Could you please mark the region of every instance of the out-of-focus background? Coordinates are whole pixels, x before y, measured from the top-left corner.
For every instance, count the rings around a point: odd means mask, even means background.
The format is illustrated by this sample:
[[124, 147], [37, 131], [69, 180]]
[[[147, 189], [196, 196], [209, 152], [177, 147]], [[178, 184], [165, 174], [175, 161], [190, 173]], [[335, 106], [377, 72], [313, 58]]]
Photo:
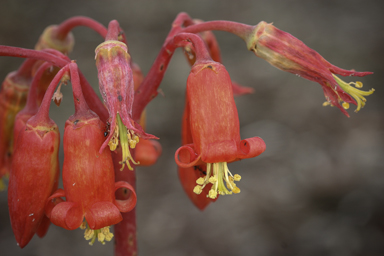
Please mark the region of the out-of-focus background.
[[[91, 17], [106, 25], [113, 19], [117, 19], [126, 33], [133, 60], [147, 73], [161, 47], [173, 20], [179, 12], [185, 11], [195, 18], [206, 20], [225, 19], [254, 25], [261, 21], [274, 22], [275, 26], [296, 36], [332, 63], [343, 68], [361, 71], [374, 71], [374, 75], [357, 79], [364, 83], [363, 89], [375, 88], [375, 93], [368, 97], [366, 107], [356, 114], [352, 105], [349, 111], [351, 118], [345, 117], [337, 108], [323, 107], [324, 96], [320, 85], [278, 70], [246, 50], [245, 44], [238, 38], [225, 32], [214, 32], [221, 46], [223, 61], [233, 80], [255, 89], [256, 93], [236, 98], [243, 138], [259, 136], [265, 140], [268, 149], [259, 157], [229, 164], [230, 171], [241, 174], [242, 179], [238, 184], [242, 192], [236, 195], [224, 196], [201, 212], [190, 203], [178, 181], [174, 153], [180, 145], [181, 118], [184, 105], [185, 84], [190, 69], [180, 50], [176, 52], [160, 87], [166, 97], [158, 96], [148, 107], [147, 131], [158, 136], [163, 147], [163, 154], [155, 166], [138, 169], [138, 201], [137, 205], [139, 256], [159, 255], [198, 255], [315, 256], [384, 255], [384, 127], [383, 80], [384, 39], [383, 6], [382, 1], [363, 1], [259, 0], [135, 1], [101, 1], [1, 0], [0, 5], [0, 44], [32, 48], [47, 25], [57, 24], [74, 15], [83, 15]], [[52, 225], [44, 239], [35, 238], [23, 249], [18, 249], [10, 225], [7, 206], [7, 191], [0, 194], [0, 255], [57, 255], [113, 255], [113, 242], [89, 246], [81, 230], [68, 231]], [[73, 30], [77, 42], [70, 58], [75, 59], [91, 84], [98, 90], [97, 74], [94, 59], [94, 48], [103, 41], [97, 33], [82, 27]], [[73, 112], [71, 91], [68, 85], [64, 90], [64, 99], [60, 108], [52, 105], [51, 116], [63, 131], [65, 121]], [[17, 68], [23, 60], [8, 57], [0, 57], [0, 78]], [[348, 82], [356, 79], [346, 77]]]

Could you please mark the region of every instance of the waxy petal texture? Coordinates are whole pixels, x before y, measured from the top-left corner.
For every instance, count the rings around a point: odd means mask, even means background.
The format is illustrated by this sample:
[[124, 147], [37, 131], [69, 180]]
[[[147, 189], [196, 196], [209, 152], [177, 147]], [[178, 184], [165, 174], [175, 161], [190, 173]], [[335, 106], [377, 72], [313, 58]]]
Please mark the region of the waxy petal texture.
[[[43, 126], [33, 127], [28, 125], [20, 132], [18, 140], [15, 146], [15, 152], [12, 164], [12, 170], [9, 183], [8, 194], [8, 203], [12, 227], [19, 246], [23, 248], [31, 239], [38, 229], [45, 216], [44, 211], [45, 202], [58, 185], [59, 165], [58, 159], [59, 143], [60, 138], [58, 128], [54, 123], [50, 126]], [[43, 221], [44, 226], [48, 225]]]

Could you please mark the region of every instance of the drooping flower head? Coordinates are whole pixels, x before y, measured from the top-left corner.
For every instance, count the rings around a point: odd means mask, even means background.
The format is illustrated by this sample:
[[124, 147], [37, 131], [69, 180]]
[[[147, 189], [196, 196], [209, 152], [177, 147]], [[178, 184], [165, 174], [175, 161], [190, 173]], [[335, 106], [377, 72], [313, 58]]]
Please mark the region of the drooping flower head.
[[132, 169], [129, 162], [137, 164], [131, 156], [129, 148], [133, 149], [139, 141], [139, 137], [146, 139], [155, 138], [157, 137], [145, 133], [141, 127], [132, 118], [132, 108], [134, 97], [134, 85], [132, 71], [130, 64], [130, 56], [127, 51], [127, 46], [123, 42], [112, 40], [108, 40], [96, 47], [96, 65], [98, 69], [99, 86], [101, 94], [105, 103], [109, 113], [110, 133], [101, 147], [100, 152], [108, 145], [111, 151], [114, 151], [120, 142], [123, 151], [122, 170], [127, 163], [128, 168]]
[[366, 101], [365, 97], [373, 93], [374, 88], [367, 92], [358, 89], [364, 85], [360, 82], [346, 83], [336, 76], [335, 74], [343, 76], [356, 76], [360, 77], [372, 74], [372, 72], [357, 72], [353, 70], [347, 70], [336, 67], [327, 61], [318, 53], [304, 44], [303, 42], [290, 34], [280, 30], [271, 24], [262, 21], [254, 27], [253, 31], [245, 37], [248, 49], [253, 52], [259, 57], [267, 61], [272, 65], [282, 70], [295, 74], [312, 81], [319, 83], [322, 87], [327, 101], [324, 105], [330, 105], [338, 107], [346, 116], [349, 116], [345, 109], [348, 109], [350, 103], [357, 105], [355, 112], [357, 112], [364, 106]]
[[197, 179], [195, 188], [193, 193], [200, 194], [208, 184], [213, 184], [207, 196], [212, 199], [217, 198], [218, 194], [223, 195], [241, 192], [235, 183], [241, 179], [239, 174], [232, 175], [227, 166], [227, 163], [242, 159], [254, 157], [261, 154], [265, 149], [265, 143], [261, 138], [255, 137], [243, 140], [240, 139], [239, 123], [237, 109], [233, 98], [232, 85], [229, 75], [225, 68], [222, 64], [212, 61], [197, 61], [193, 66], [187, 81], [187, 101], [189, 114], [184, 115], [189, 121], [193, 143], [184, 145], [177, 150], [175, 154], [176, 163], [182, 168], [189, 168], [194, 166], [205, 165], [206, 169], [201, 171], [206, 175]]
[[[81, 92], [80, 80], [77, 70], [76, 63], [70, 64], [72, 85], [78, 88], [74, 89], [75, 107], [76, 113], [68, 119], [66, 123], [64, 135], [64, 151], [63, 180], [64, 190], [60, 189], [53, 194], [49, 199], [46, 208], [47, 215], [53, 223], [66, 229], [71, 230], [81, 227], [84, 228], [88, 225], [85, 235], [85, 239], [91, 239], [91, 245], [97, 238], [100, 242], [109, 241], [114, 237], [109, 231], [109, 226], [120, 222], [122, 219], [120, 212], [127, 212], [134, 208], [136, 201], [136, 195], [134, 189], [126, 182], [115, 182], [114, 170], [111, 153], [108, 149], [99, 153], [99, 149], [104, 141], [104, 125], [96, 114], [89, 109]], [[122, 187], [131, 191], [131, 196], [128, 200], [122, 201], [115, 199], [115, 190]], [[54, 199], [63, 197], [67, 197], [65, 203], [61, 199], [57, 199], [58, 203]]]

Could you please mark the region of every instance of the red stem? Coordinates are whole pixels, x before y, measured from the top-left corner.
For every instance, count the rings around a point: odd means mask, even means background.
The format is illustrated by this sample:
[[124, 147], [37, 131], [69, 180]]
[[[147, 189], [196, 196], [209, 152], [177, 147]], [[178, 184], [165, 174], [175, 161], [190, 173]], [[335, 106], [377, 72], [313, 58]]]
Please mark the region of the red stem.
[[205, 31], [217, 30], [221, 31], [225, 31], [236, 35], [245, 40], [247, 35], [253, 31], [254, 27], [249, 25], [230, 21], [218, 20], [216, 21], [211, 21], [200, 23], [183, 28], [180, 32], [197, 33]]
[[75, 110], [75, 115], [89, 115], [89, 108], [84, 97], [82, 90], [82, 85], [81, 87], [79, 72], [78, 67], [76, 63], [70, 63], [69, 66], [70, 71], [71, 75], [71, 81], [74, 100]]
[[[47, 61], [55, 66], [62, 67], [69, 63], [69, 59], [64, 55], [54, 50], [50, 49], [39, 51], [34, 50], [15, 47], [7, 46], [0, 46], [0, 56], [8, 56], [26, 58], [37, 59]], [[108, 112], [99, 98], [82, 73], [79, 71], [81, 82], [82, 88], [84, 92], [85, 98], [91, 110], [95, 112], [104, 122], [108, 117]]]
[[142, 83], [138, 88], [135, 93], [132, 116], [134, 120], [138, 121], [140, 118], [142, 112], [146, 106], [152, 99], [156, 97], [158, 93], [157, 90], [162, 80], [170, 60], [176, 48], [173, 42], [174, 35], [181, 31], [183, 26], [194, 23], [187, 13], [181, 12], [175, 19], [172, 25], [171, 31], [169, 33], [155, 61], [150, 70], [144, 79]]
[[0, 45], [0, 56], [9, 56], [13, 57], [26, 58], [42, 60], [49, 62], [56, 66], [61, 67], [65, 66], [65, 65], [69, 62], [52, 54], [44, 51], [39, 51], [17, 47], [7, 46]]
[[64, 40], [70, 31], [74, 28], [78, 26], [83, 26], [88, 27], [92, 29], [102, 36], [104, 39], [107, 33], [107, 30], [104, 25], [90, 18], [82, 16], [76, 16], [66, 20], [59, 25], [58, 26], [56, 30], [56, 35], [57, 39], [62, 40]]
[[[136, 207], [130, 211], [126, 213], [122, 213], [123, 219], [120, 223], [114, 225], [115, 253], [115, 256], [137, 256], [137, 246]], [[119, 162], [121, 161], [122, 157], [121, 149], [116, 150], [117, 154], [112, 153], [115, 169], [115, 180], [120, 181], [122, 180], [128, 182], [136, 191], [136, 183], [135, 166], [133, 166], [133, 171], [128, 170], [127, 166], [123, 171], [120, 171], [121, 164]], [[116, 193], [116, 199], [121, 200], [126, 200], [129, 196], [129, 194], [125, 194], [124, 191], [118, 190]], [[132, 150], [130, 154], [134, 153]]]
[[183, 34], [178, 34], [173, 38], [167, 40], [166, 44], [162, 48], [150, 70], [140, 86], [138, 88], [135, 95], [133, 108], [133, 112], [132, 116], [135, 121], [138, 121], [140, 117], [142, 112], [146, 106], [152, 99], [156, 97], [158, 93], [157, 90], [164, 76], [166, 70], [176, 48], [180, 47], [184, 47], [191, 41], [194, 47], [194, 51], [196, 51], [196, 56], [201, 60], [206, 59], [211, 60], [210, 56], [202, 39], [198, 36], [193, 34], [187, 33], [181, 33]]
[[83, 92], [83, 94], [88, 105], [92, 111], [93, 111], [99, 116], [101, 120], [105, 123], [109, 116], [108, 110], [106, 109], [104, 105], [95, 92], [92, 87], [86, 79], [85, 77], [79, 69], [79, 71], [80, 79]]
[[36, 63], [36, 59], [26, 59], [22, 64], [17, 71], [16, 76], [20, 77], [24, 77], [26, 79], [30, 79], [32, 76], [32, 69], [35, 63]]
[[190, 33], [178, 33], [174, 38], [174, 44], [181, 47], [184, 46], [184, 42], [188, 43], [192, 43], [193, 49], [196, 55], [196, 61], [212, 60], [209, 53], [207, 48], [206, 45], [201, 37], [197, 35]]
[[27, 122], [31, 125], [36, 126], [43, 123], [50, 123], [52, 122], [50, 118], [49, 117], [49, 110], [52, 97], [55, 91], [55, 89], [57, 85], [60, 81], [65, 72], [67, 72], [69, 68], [69, 65], [66, 65], [58, 72], [50, 84], [45, 94], [41, 105], [36, 115]]
[[[45, 62], [40, 66], [35, 75], [30, 86], [28, 95], [26, 105], [22, 111], [19, 112], [24, 113], [36, 113], [39, 107], [37, 103], [37, 90], [39, 86], [41, 79], [45, 72], [48, 68], [52, 67], [52, 64]], [[26, 59], [29, 60], [31, 59]]]

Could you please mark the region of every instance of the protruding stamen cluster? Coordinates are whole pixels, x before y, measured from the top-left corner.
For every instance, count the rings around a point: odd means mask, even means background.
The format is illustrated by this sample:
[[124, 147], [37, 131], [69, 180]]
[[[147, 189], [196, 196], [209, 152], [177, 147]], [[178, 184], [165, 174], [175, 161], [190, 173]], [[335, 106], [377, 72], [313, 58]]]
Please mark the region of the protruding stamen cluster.
[[91, 229], [90, 228], [87, 224], [85, 220], [80, 227], [80, 228], [84, 230], [85, 228], [84, 237], [87, 240], [91, 240], [89, 243], [89, 245], [93, 245], [97, 238], [100, 243], [105, 244], [105, 241], [111, 241], [114, 235], [110, 232], [109, 228], [111, 228], [109, 226], [99, 229], [95, 230]]
[[211, 182], [212, 186], [207, 197], [214, 199], [216, 198], [218, 194], [223, 195], [235, 193], [235, 194], [240, 193], [240, 190], [233, 181], [240, 181], [241, 176], [237, 174], [233, 175], [229, 170], [226, 162], [221, 162], [217, 163], [207, 163], [207, 169], [206, 176], [198, 178], [196, 181], [197, 184], [194, 189], [193, 192], [197, 194], [200, 194], [205, 186]]
[[116, 120], [117, 124], [115, 127], [114, 133], [108, 144], [110, 148], [111, 151], [117, 150], [116, 149], [119, 143], [119, 138], [122, 150], [122, 161], [118, 163], [122, 164], [121, 172], [124, 168], [126, 163], [129, 170], [133, 170], [132, 166], [131, 166], [129, 162], [130, 160], [133, 164], [137, 165], [140, 163], [135, 161], [130, 153], [130, 148], [134, 149], [139, 141], [139, 137], [131, 130], [127, 130], [120, 117], [119, 113], [117, 113], [117, 116]]
[[[363, 96], [368, 96], [372, 94], [375, 90], [373, 89], [366, 91], [358, 90], [363, 87], [363, 83], [359, 81], [355, 82], [346, 83], [346, 82], [342, 80], [338, 77], [333, 74], [332, 74], [336, 81], [343, 91], [347, 93], [355, 99], [357, 104], [357, 108], [356, 108], [355, 112], [357, 112], [362, 108], [365, 106], [366, 98]], [[349, 107], [349, 103], [343, 101], [342, 105], [344, 109], [348, 109]], [[323, 106], [333, 105], [332, 104], [328, 102], [324, 102]], [[337, 91], [332, 88], [333, 91], [338, 95]], [[339, 101], [341, 101], [340, 97], [339, 96]], [[350, 86], [352, 85], [356, 86], [354, 87]]]
[[[368, 96], [372, 94], [372, 93], [376, 90], [372, 89], [368, 91], [363, 91], [356, 88], [361, 88], [363, 87], [363, 83], [359, 81], [347, 83], [342, 80], [336, 76], [334, 75], [333, 75], [336, 81], [339, 85], [345, 92], [349, 94], [355, 99], [357, 103], [357, 107], [355, 111], [356, 112], [357, 112], [363, 107], [364, 107], [366, 100], [364, 96]], [[352, 87], [351, 85], [352, 84], [356, 87]]]

